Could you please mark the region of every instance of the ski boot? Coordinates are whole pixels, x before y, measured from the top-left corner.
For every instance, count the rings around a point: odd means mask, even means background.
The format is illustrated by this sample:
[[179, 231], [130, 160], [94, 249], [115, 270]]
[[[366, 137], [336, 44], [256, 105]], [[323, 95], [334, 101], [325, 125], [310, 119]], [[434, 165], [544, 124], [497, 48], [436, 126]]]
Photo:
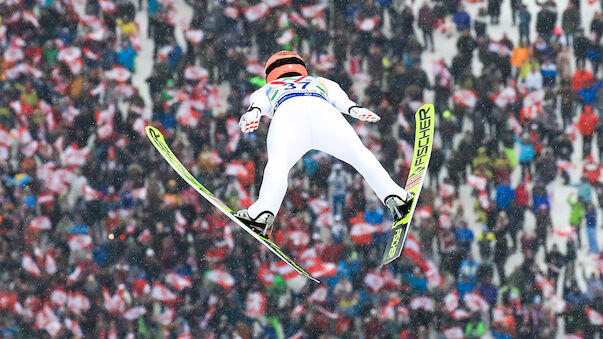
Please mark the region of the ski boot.
[[261, 212], [256, 218], [251, 218], [248, 213], [247, 209], [243, 209], [233, 214], [236, 217], [249, 227], [256, 233], [265, 237], [270, 236], [275, 217], [274, 218], [274, 214], [268, 211]]
[[384, 203], [389, 208], [393, 215], [394, 220], [394, 224], [403, 219], [411, 211], [412, 204], [414, 197], [413, 193], [408, 192], [406, 200], [401, 200], [403, 199], [396, 195], [391, 195], [385, 198]]

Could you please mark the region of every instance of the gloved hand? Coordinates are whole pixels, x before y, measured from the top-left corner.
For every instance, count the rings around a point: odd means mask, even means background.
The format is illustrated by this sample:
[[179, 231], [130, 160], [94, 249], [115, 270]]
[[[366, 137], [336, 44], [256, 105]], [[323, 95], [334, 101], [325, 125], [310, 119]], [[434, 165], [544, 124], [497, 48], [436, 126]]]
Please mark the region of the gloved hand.
[[239, 123], [239, 127], [240, 127], [242, 132], [246, 133], [250, 133], [256, 130], [259, 126], [261, 115], [260, 108], [254, 107], [241, 116]]
[[358, 106], [353, 106], [348, 109], [348, 114], [353, 117], [361, 121], [373, 122], [377, 122], [381, 119], [378, 115], [366, 108]]

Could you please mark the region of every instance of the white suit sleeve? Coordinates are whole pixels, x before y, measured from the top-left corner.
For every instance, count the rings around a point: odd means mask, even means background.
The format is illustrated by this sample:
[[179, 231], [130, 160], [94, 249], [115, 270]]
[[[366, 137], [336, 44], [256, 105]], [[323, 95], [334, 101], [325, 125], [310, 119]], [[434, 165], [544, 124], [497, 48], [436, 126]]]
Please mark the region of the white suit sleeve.
[[348, 95], [345, 93], [337, 83], [331, 80], [322, 77], [322, 81], [326, 89], [328, 97], [328, 101], [336, 108], [341, 112], [348, 114], [349, 112], [349, 108], [354, 106], [358, 106], [356, 103], [349, 99]]
[[266, 93], [266, 87], [264, 86], [254, 92], [250, 97], [250, 105], [247, 111], [250, 111], [256, 108], [260, 110], [260, 115], [266, 115], [272, 118], [273, 108], [271, 103]]

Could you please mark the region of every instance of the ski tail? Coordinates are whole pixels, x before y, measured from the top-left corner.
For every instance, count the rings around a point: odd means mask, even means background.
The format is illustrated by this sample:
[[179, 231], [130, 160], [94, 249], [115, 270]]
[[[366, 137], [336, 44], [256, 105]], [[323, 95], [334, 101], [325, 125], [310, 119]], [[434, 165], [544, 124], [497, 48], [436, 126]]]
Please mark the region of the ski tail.
[[199, 182], [184, 166], [173, 153], [167, 144], [161, 132], [157, 129], [148, 125], [145, 129], [148, 137], [154, 146], [173, 169], [191, 186], [202, 196], [234, 222], [266, 247], [300, 274], [313, 281], [320, 283], [320, 281], [312, 276], [305, 270], [297, 264], [290, 258], [269, 238], [256, 233], [241, 221], [235, 217], [233, 212], [226, 204], [216, 197]]
[[422, 187], [429, 162], [434, 134], [435, 112], [433, 104], [425, 104], [418, 109], [415, 115], [415, 139], [414, 152], [410, 170], [405, 189], [409, 192], [413, 193], [414, 197], [410, 211], [405, 217], [393, 224], [388, 240], [383, 258], [381, 262], [381, 266], [387, 265], [400, 256], [402, 252], [414, 211], [415, 210]]

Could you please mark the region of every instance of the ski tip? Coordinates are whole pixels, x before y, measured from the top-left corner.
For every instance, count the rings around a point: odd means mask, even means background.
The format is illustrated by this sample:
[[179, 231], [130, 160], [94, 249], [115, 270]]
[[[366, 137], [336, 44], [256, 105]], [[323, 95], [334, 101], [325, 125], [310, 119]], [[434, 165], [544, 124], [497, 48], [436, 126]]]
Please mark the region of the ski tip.
[[420, 112], [425, 112], [428, 114], [435, 114], [435, 109], [433, 104], [428, 104], [430, 103], [422, 105], [417, 111], [417, 115]]

